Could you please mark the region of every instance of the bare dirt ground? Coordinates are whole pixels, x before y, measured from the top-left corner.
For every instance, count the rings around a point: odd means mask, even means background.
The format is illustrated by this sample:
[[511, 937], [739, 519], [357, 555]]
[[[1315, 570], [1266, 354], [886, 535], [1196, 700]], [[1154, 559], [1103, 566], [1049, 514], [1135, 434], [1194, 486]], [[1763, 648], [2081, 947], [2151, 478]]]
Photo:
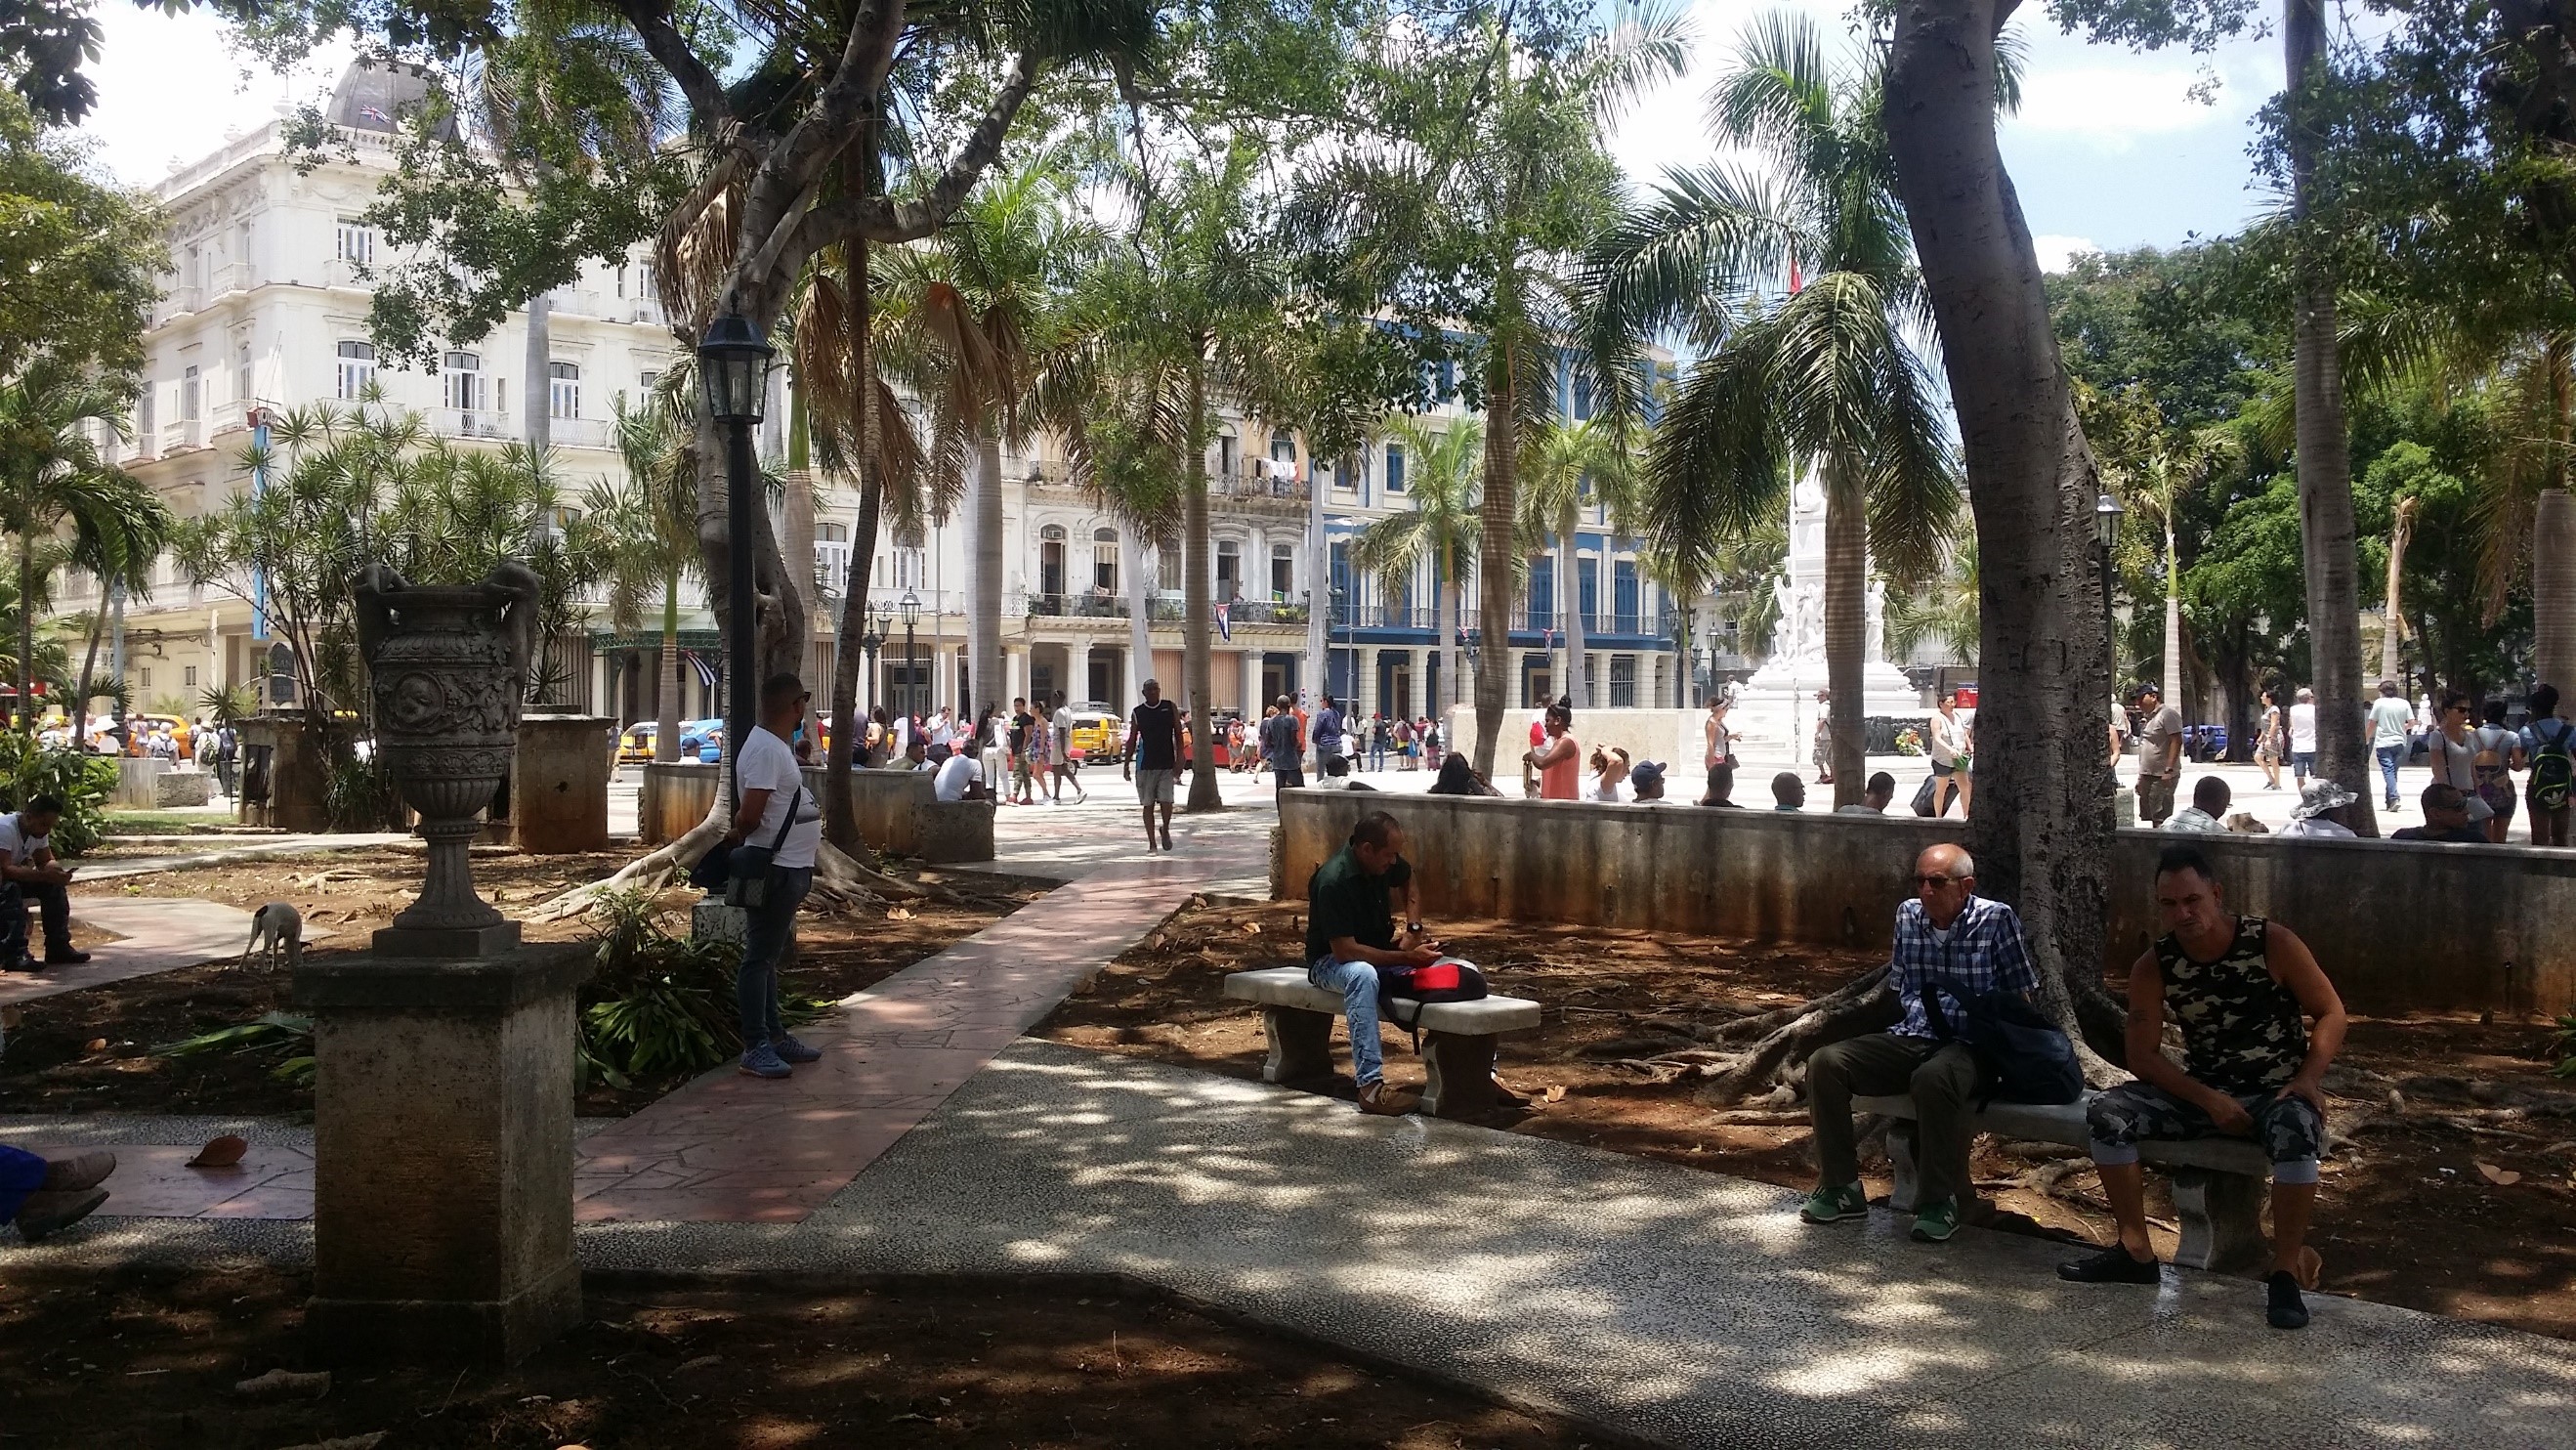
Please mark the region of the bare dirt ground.
[[[207, 1114], [280, 1114], [310, 1110], [311, 1091], [273, 1078], [279, 1052], [214, 1052], [174, 1058], [153, 1055], [154, 1047], [292, 1008], [287, 974], [239, 971], [221, 963], [143, 977], [27, 1003], [0, 1060], [0, 1113], [111, 1111]], [[414, 896], [422, 868], [421, 853], [388, 848], [234, 863], [214, 868], [180, 870], [74, 888], [75, 922], [84, 895], [193, 896], [249, 909], [283, 899], [333, 935], [314, 949], [359, 949]], [[799, 956], [782, 977], [787, 994], [831, 1001], [862, 989], [1007, 915], [1042, 888], [982, 873], [959, 872], [938, 879], [957, 900], [806, 913], [799, 920]], [[473, 870], [484, 895], [511, 912], [611, 872], [627, 855], [565, 857], [477, 856]], [[576, 1105], [584, 1116], [615, 1116], [634, 1111], [678, 1084], [675, 1078], [618, 1089], [594, 1083]], [[585, 920], [529, 924], [530, 940], [582, 940], [593, 931]], [[685, 937], [692, 889], [665, 893], [664, 929]]]
[[310, 1280], [292, 1274], [127, 1268], [99, 1276], [15, 1276], [0, 1308], [0, 1440], [30, 1446], [210, 1450], [333, 1446], [337, 1450], [555, 1450], [736, 1450], [798, 1446], [1004, 1446], [1075, 1450], [1121, 1447], [1293, 1447], [1297, 1450], [1539, 1450], [1584, 1444], [1579, 1429], [1350, 1364], [1283, 1339], [1093, 1289], [929, 1284], [896, 1290], [612, 1284], [589, 1293], [590, 1321], [507, 1372], [411, 1367], [337, 1373], [321, 1397], [246, 1398], [233, 1387], [273, 1369], [304, 1370], [301, 1312]]
[[[2576, 1086], [2550, 1078], [2544, 1025], [2444, 1018], [2358, 1019], [2330, 1086], [2333, 1128], [2352, 1139], [2325, 1165], [2315, 1244], [2326, 1260], [2326, 1290], [2576, 1339]], [[1483, 966], [1496, 993], [1533, 997], [1546, 1007], [1542, 1028], [1505, 1040], [1502, 1075], [1531, 1105], [1498, 1115], [1491, 1126], [1807, 1189], [1815, 1180], [1804, 1109], [1726, 1121], [1694, 1099], [1695, 1085], [1640, 1066], [1655, 1054], [1696, 1045], [1687, 1030], [1793, 1004], [1838, 986], [1876, 963], [1868, 955], [1669, 934], [1474, 921], [1442, 924], [1450, 950]], [[1226, 972], [1293, 962], [1301, 954], [1302, 902], [1184, 912], [1116, 962], [1037, 1030], [1042, 1037], [1244, 1077], [1257, 1077], [1265, 1053], [1259, 1011], [1219, 995]], [[1974, 1167], [1996, 1227], [2105, 1242], [2112, 1222], [2089, 1162], [2073, 1149], [1979, 1140]], [[1388, 1079], [1401, 1088], [1421, 1085], [1420, 1061], [1388, 1033]], [[2149, 1175], [2161, 1252], [2172, 1252], [2175, 1228], [2161, 1179]], [[1889, 1191], [1883, 1159], [1869, 1169], [1873, 1195]]]

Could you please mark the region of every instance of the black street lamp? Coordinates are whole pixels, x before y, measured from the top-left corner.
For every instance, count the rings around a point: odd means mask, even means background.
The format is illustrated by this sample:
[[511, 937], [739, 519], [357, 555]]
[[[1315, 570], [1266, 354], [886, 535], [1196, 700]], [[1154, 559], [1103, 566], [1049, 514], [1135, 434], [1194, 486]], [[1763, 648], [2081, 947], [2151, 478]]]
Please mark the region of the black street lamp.
[[[905, 682], [904, 700], [906, 713], [910, 715], [916, 693], [920, 688], [915, 657], [915, 631], [921, 603], [916, 593], [908, 589], [898, 605], [906, 629]], [[927, 714], [927, 700], [923, 699], [923, 713]]]
[[2096, 541], [2102, 593], [2107, 666], [2115, 700], [2119, 694], [2116, 652], [2116, 629], [2113, 607], [2112, 556], [2124, 511], [2116, 498], [2108, 492], [2098, 494], [2095, 515]]
[[[878, 653], [884, 642], [889, 619], [881, 609], [873, 617], [873, 626], [864, 632], [859, 642], [865, 657], [871, 695], [875, 694], [880, 678], [876, 671]], [[852, 602], [861, 609], [863, 620], [869, 617], [864, 599]]]
[[708, 417], [726, 430], [729, 552], [728, 743], [737, 754], [757, 720], [756, 599], [754, 584], [754, 492], [757, 469], [751, 429], [762, 420], [768, 367], [774, 355], [755, 323], [730, 312], [712, 321], [697, 350]]

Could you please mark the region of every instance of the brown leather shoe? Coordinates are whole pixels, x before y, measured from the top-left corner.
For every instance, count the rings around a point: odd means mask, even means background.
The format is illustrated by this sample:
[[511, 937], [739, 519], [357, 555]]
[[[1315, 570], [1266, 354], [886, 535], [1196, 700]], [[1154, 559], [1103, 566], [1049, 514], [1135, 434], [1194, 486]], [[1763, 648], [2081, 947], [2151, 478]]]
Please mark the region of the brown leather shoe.
[[91, 1151], [71, 1157], [50, 1160], [46, 1175], [38, 1191], [57, 1192], [86, 1190], [96, 1186], [112, 1174], [117, 1166], [115, 1154], [105, 1151]]
[[85, 1190], [54, 1192], [38, 1191], [27, 1196], [14, 1221], [25, 1242], [33, 1243], [69, 1227], [95, 1210], [109, 1198], [108, 1190], [93, 1187]]
[[1380, 1081], [1362, 1085], [1358, 1090], [1358, 1104], [1360, 1111], [1366, 1114], [1393, 1116], [1410, 1112], [1413, 1105], [1408, 1101], [1399, 1098]]

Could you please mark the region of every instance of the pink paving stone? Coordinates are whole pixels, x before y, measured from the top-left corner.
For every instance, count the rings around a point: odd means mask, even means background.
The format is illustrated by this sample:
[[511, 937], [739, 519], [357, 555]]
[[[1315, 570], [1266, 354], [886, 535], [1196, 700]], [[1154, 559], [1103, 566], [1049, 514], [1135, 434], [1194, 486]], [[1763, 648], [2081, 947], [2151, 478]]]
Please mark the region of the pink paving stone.
[[[185, 1163], [199, 1152], [201, 1145], [116, 1145], [117, 1169], [104, 1183], [111, 1196], [100, 1212], [116, 1217], [220, 1217], [296, 1219], [310, 1217], [312, 1159], [303, 1149], [277, 1146], [254, 1146], [237, 1165], [221, 1169], [189, 1168]], [[78, 1149], [67, 1147], [30, 1147], [41, 1156], [65, 1155]]]

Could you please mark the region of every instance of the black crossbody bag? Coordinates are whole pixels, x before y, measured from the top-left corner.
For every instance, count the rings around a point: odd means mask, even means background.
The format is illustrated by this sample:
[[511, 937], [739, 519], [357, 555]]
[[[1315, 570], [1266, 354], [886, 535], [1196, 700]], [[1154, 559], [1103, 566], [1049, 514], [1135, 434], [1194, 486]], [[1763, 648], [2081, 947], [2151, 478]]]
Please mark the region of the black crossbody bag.
[[754, 910], [766, 903], [770, 887], [774, 858], [788, 831], [796, 824], [801, 804], [801, 784], [793, 795], [783, 823], [768, 846], [732, 845], [720, 838], [690, 871], [690, 883], [710, 892], [721, 887], [725, 904]]

